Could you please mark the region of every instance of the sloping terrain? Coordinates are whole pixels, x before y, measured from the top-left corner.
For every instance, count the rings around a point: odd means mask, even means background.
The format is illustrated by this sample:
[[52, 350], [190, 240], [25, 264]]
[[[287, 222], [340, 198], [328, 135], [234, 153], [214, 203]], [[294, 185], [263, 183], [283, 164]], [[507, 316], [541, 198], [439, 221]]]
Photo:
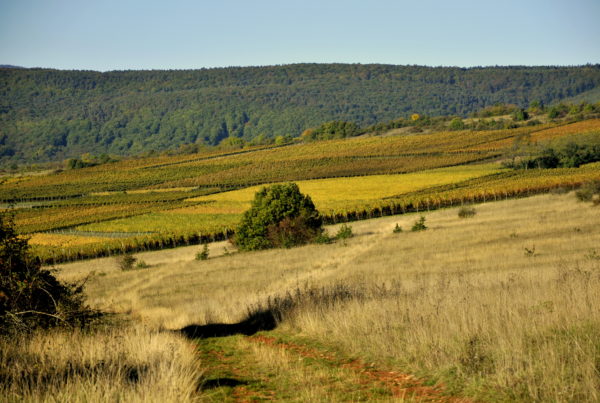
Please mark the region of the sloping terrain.
[[122, 71], [106, 72], [0, 68], [0, 166], [15, 162], [58, 161], [85, 153], [131, 155], [174, 148], [183, 144], [216, 144], [228, 137], [250, 140], [260, 137], [273, 138], [278, 135], [296, 137], [304, 130], [332, 120], [349, 121], [363, 127], [416, 113], [433, 116], [452, 115], [465, 116], [482, 108], [499, 103], [511, 103], [525, 108], [534, 100], [550, 105], [569, 97], [584, 97], [600, 85], [600, 67], [596, 65], [573, 67], [507, 67], [465, 68], [381, 65], [299, 64], [279, 66], [169, 71]]
[[544, 192], [559, 187], [573, 188], [599, 177], [600, 172], [594, 164], [575, 168], [516, 170], [504, 168], [498, 162], [546, 142], [593, 136], [600, 131], [600, 120], [592, 119], [568, 124], [555, 123], [504, 130], [474, 131], [456, 131], [386, 136], [365, 136], [356, 138], [313, 142], [279, 147], [260, 147], [231, 151], [216, 151], [183, 156], [167, 156], [132, 159], [87, 168], [67, 170], [44, 175], [6, 177], [0, 187], [0, 195], [6, 206], [14, 208], [16, 224], [21, 232], [31, 234], [38, 255], [48, 263], [140, 250], [155, 249], [224, 239], [231, 234], [256, 191], [264, 184], [296, 180], [303, 191], [311, 195], [328, 223], [433, 209], [469, 202], [495, 200]]
[[[98, 307], [128, 314], [145, 324], [184, 332], [197, 344], [204, 371], [198, 387], [202, 399], [241, 401], [264, 398], [286, 401], [348, 401], [412, 397], [418, 401], [597, 401], [600, 378], [597, 371], [600, 334], [600, 264], [598, 207], [577, 201], [572, 192], [475, 205], [475, 217], [459, 218], [457, 208], [425, 213], [427, 230], [418, 232], [409, 231], [419, 214], [380, 218], [352, 223], [354, 237], [334, 244], [230, 255], [221, 245], [211, 245], [211, 257], [206, 261], [193, 260], [194, 248], [137, 254], [151, 267], [123, 273], [112, 258], [63, 265], [59, 275], [67, 281], [93, 274], [87, 285], [90, 301]], [[278, 322], [265, 319], [268, 314], [276, 315]], [[392, 232], [397, 223], [404, 231]]]

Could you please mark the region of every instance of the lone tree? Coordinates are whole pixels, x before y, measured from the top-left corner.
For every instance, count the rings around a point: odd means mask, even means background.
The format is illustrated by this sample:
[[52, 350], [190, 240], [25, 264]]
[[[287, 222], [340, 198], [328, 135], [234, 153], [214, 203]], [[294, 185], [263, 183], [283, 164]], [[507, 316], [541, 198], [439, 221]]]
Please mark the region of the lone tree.
[[257, 250], [278, 247], [290, 247], [305, 244], [312, 241], [323, 233], [322, 218], [308, 195], [303, 195], [295, 183], [269, 186], [265, 187], [256, 193], [250, 209], [245, 212], [240, 225], [233, 240], [234, 244], [242, 250]]
[[49, 270], [42, 269], [40, 261], [30, 254], [28, 241], [17, 234], [11, 216], [0, 214], [0, 333], [7, 333], [15, 331], [27, 331], [39, 327], [49, 327], [59, 325], [84, 325], [95, 313], [84, 305], [83, 290], [83, 285], [61, 284]]

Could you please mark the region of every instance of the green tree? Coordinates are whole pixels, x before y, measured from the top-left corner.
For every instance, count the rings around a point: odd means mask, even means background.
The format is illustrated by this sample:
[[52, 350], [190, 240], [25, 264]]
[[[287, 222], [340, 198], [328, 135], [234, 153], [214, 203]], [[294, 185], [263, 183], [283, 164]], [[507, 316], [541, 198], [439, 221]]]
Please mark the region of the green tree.
[[519, 108], [514, 111], [512, 115], [514, 121], [523, 121], [529, 119], [528, 112], [523, 109], [521, 109]]
[[265, 187], [256, 193], [250, 209], [244, 213], [241, 223], [236, 232], [233, 242], [242, 250], [256, 250], [277, 247], [289, 247], [307, 243], [312, 241], [322, 233], [322, 219], [309, 196], [301, 193], [296, 183], [290, 183]]
[[464, 129], [465, 126], [463, 120], [459, 117], [455, 117], [450, 121], [449, 128], [452, 130], [460, 130]]

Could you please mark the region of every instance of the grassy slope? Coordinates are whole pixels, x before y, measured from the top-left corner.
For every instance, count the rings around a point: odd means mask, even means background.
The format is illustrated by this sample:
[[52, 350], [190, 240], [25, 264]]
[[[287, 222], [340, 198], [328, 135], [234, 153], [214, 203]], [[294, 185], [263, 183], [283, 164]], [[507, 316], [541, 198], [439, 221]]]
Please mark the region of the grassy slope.
[[[69, 280], [97, 270], [88, 287], [90, 300], [101, 307], [127, 312], [144, 323], [171, 328], [214, 322], [236, 322], [242, 320], [248, 307], [273, 295], [304, 287], [343, 283], [351, 289], [362, 290], [363, 297], [332, 305], [307, 304], [288, 316], [272, 334], [277, 344], [291, 343], [348, 358], [371, 364], [376, 372], [382, 370], [417, 374], [431, 383], [442, 382], [447, 392], [488, 400], [549, 401], [597, 401], [600, 382], [596, 367], [600, 348], [600, 294], [600, 224], [597, 208], [576, 202], [573, 194], [543, 196], [478, 205], [475, 218], [459, 220], [456, 208], [427, 213], [428, 231], [417, 233], [406, 232], [418, 216], [409, 215], [357, 222], [352, 225], [356, 235], [345, 244], [319, 245], [218, 257], [202, 262], [192, 260], [194, 248], [171, 250], [164, 259], [159, 251], [138, 256], [154, 264], [147, 270], [120, 273], [111, 259], [64, 265], [59, 275]], [[271, 348], [264, 343], [254, 346], [252, 338], [235, 336], [210, 342], [233, 360], [231, 366], [219, 369], [205, 356], [207, 382], [244, 364], [251, 378], [230, 372], [228, 376], [249, 383], [207, 390], [203, 394], [235, 399], [238, 393], [273, 394], [283, 401], [291, 387], [296, 396], [313, 396], [314, 400], [351, 398], [335, 392], [339, 384], [360, 382], [354, 372], [328, 364], [324, 357], [309, 365], [298, 362], [297, 352]], [[393, 393], [390, 385], [373, 383], [359, 393]], [[223, 253], [223, 243], [210, 248], [212, 257]], [[402, 234], [391, 233], [396, 222], [405, 230]], [[205, 355], [207, 342], [199, 342]]]

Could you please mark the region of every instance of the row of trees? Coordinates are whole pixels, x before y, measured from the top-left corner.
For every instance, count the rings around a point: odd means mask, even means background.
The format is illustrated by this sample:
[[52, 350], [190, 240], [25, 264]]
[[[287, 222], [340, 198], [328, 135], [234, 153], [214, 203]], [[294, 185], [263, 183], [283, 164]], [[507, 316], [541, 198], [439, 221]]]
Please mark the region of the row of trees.
[[508, 164], [510, 166], [523, 169], [534, 168], [576, 168], [585, 164], [600, 161], [600, 144], [579, 144], [575, 142], [570, 142], [558, 147], [550, 146], [542, 148], [539, 152], [526, 158], [522, 158]]

